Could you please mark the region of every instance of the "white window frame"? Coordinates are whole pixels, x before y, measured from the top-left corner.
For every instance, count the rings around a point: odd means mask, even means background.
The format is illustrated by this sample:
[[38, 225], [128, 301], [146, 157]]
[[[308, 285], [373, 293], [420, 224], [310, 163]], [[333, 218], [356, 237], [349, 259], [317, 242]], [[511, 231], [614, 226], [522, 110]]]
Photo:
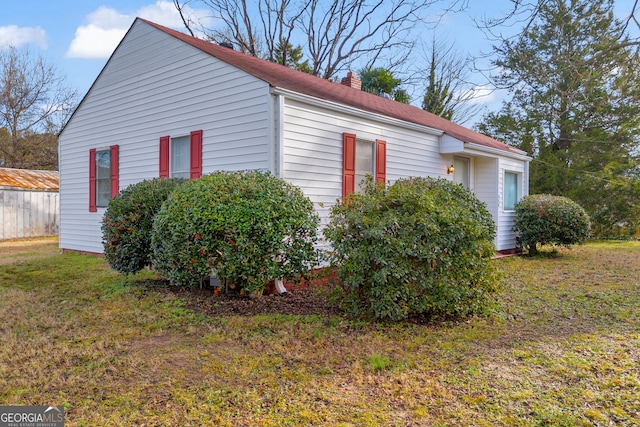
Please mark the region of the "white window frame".
[[[365, 139], [356, 138], [355, 156], [355, 186], [354, 191], [357, 193], [361, 191], [361, 184], [367, 175], [371, 175], [375, 179], [376, 151], [376, 142]], [[371, 162], [370, 167], [364, 168], [359, 167], [359, 160], [362, 160], [362, 149], [360, 148], [367, 146], [365, 150], [370, 152], [370, 156]]]
[[[95, 207], [107, 207], [111, 198], [112, 173], [111, 150], [109, 149], [95, 150]], [[107, 166], [100, 167], [101, 161], [106, 162]]]
[[[169, 151], [169, 176], [173, 178], [185, 178], [189, 180], [190, 176], [191, 150], [190, 135], [182, 135], [184, 136], [172, 137], [170, 138]], [[186, 160], [183, 160], [183, 168], [186, 163], [186, 169], [181, 169], [176, 170], [176, 166], [174, 162], [176, 158], [174, 150], [176, 146], [176, 142], [178, 142], [185, 145], [187, 148]]]

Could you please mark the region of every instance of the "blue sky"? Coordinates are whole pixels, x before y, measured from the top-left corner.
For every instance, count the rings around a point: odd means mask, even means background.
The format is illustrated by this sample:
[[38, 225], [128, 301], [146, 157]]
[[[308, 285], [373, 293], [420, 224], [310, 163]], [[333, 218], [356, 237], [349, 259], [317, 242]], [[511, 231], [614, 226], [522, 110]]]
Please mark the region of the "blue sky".
[[104, 0], [100, 1], [88, 0], [24, 0], [8, 2], [2, 6], [3, 12], [0, 16], [0, 48], [8, 44], [20, 47], [28, 44], [30, 51], [37, 51], [55, 65], [59, 71], [67, 77], [69, 85], [75, 88], [82, 94], [87, 91], [99, 73], [106, 61], [137, 15], [173, 28], [181, 28], [181, 22], [170, 0]]
[[[170, 0], [22, 0], [4, 2], [0, 19], [0, 48], [7, 45], [20, 47], [28, 45], [30, 50], [38, 52], [55, 65], [59, 71], [67, 77], [69, 85], [84, 95], [100, 72], [109, 56], [133, 21], [138, 16], [172, 28], [182, 29], [182, 23]], [[498, 16], [509, 8], [510, 2], [506, 0], [483, 1], [471, 0], [469, 9], [465, 13], [449, 14], [437, 26], [437, 35], [456, 43], [456, 49], [463, 55], [487, 52], [491, 45], [480, 31], [473, 27], [471, 17]], [[478, 102], [493, 110], [499, 108], [499, 96], [487, 92], [486, 96], [479, 98]], [[633, 0], [616, 0], [616, 12], [620, 17], [628, 14]], [[193, 14], [203, 17], [209, 15], [207, 10], [190, 10]], [[431, 38], [432, 31], [426, 28], [422, 35], [427, 40]]]

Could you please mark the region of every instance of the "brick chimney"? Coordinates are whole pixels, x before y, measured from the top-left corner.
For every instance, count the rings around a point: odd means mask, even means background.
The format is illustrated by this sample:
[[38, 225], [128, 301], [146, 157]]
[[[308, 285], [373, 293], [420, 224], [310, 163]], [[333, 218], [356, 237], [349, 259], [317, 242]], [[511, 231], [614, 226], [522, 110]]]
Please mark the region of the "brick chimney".
[[353, 72], [348, 72], [346, 77], [343, 78], [341, 82], [342, 85], [348, 86], [355, 89], [361, 90], [361, 87], [362, 83], [360, 78], [356, 77], [355, 73]]

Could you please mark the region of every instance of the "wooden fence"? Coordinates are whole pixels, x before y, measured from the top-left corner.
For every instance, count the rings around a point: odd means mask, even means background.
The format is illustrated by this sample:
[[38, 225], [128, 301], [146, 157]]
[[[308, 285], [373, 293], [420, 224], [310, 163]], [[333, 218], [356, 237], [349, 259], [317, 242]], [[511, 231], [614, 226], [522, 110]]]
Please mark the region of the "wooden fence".
[[35, 237], [55, 235], [59, 234], [59, 193], [55, 191], [44, 191], [0, 188], [0, 240], [30, 237]]

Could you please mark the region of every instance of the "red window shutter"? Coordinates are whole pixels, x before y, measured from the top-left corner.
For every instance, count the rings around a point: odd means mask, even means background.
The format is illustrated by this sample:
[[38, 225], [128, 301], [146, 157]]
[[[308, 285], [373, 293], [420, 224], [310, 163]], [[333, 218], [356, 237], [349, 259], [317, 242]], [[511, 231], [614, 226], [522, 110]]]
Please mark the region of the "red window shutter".
[[110, 151], [111, 173], [111, 198], [115, 197], [119, 192], [119, 145], [114, 145], [110, 147]]
[[356, 134], [343, 133], [343, 181], [342, 194], [343, 198], [355, 191], [355, 176], [356, 154]]
[[202, 145], [203, 131], [201, 130], [190, 132], [190, 179], [196, 179], [202, 177]]
[[376, 140], [376, 155], [375, 176], [376, 182], [382, 183], [386, 183], [386, 142], [382, 140]]
[[170, 136], [164, 136], [160, 138], [159, 157], [159, 177], [163, 179], [168, 178], [170, 173], [169, 168]]
[[90, 149], [89, 155], [90, 153], [89, 175], [89, 212], [97, 212], [96, 203], [96, 149]]

